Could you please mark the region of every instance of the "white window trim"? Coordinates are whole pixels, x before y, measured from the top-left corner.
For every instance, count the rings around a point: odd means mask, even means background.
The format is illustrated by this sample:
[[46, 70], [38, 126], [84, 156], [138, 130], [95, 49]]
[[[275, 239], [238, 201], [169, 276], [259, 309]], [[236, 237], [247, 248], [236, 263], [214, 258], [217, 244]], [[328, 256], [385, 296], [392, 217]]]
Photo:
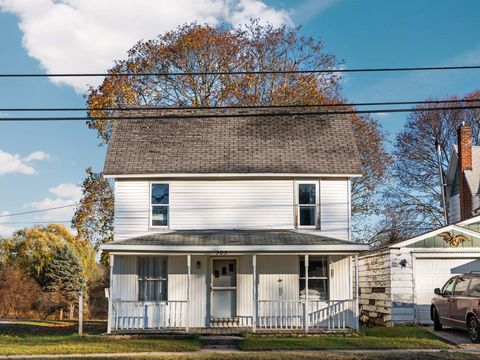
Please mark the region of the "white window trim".
[[[149, 228], [152, 229], [169, 229], [170, 225], [170, 198], [171, 186], [170, 182], [166, 181], [151, 181], [149, 187]], [[169, 193], [169, 199], [168, 204], [163, 204], [153, 205], [152, 202], [152, 188], [154, 184], [166, 184], [168, 185]], [[167, 224], [166, 226], [154, 225], [152, 223], [153, 219], [152, 217], [153, 207], [156, 206], [164, 206], [168, 208], [167, 215]]]
[[[297, 222], [296, 227], [299, 229], [318, 229], [317, 222], [319, 218], [319, 213], [320, 209], [319, 202], [319, 180], [296, 180], [295, 183], [295, 188], [296, 200], [295, 198], [296, 206], [296, 212]], [[299, 184], [315, 184], [315, 205], [299, 205]], [[311, 226], [304, 226], [300, 225], [300, 206], [307, 206], [315, 208], [315, 225]]]

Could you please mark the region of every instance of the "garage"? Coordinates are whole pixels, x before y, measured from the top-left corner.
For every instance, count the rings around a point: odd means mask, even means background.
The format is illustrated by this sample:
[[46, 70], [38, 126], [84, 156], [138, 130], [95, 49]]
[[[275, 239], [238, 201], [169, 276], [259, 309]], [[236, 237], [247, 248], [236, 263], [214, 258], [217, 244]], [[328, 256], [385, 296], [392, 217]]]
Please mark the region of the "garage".
[[430, 306], [434, 288], [441, 288], [448, 279], [455, 275], [472, 272], [480, 272], [480, 215], [467, 220], [446, 226], [416, 237], [376, 249], [362, 254], [359, 259], [360, 319], [365, 324], [390, 326], [398, 324], [409, 324], [413, 323], [430, 324]]
[[427, 256], [439, 256], [439, 254], [432, 254], [413, 253], [414, 259], [414, 280], [415, 294], [414, 299], [416, 308], [417, 322], [421, 324], [430, 324], [430, 305], [434, 288], [441, 288], [450, 277], [461, 274], [473, 272], [480, 272], [480, 253], [466, 253], [452, 252], [440, 254], [442, 257], [424, 257]]

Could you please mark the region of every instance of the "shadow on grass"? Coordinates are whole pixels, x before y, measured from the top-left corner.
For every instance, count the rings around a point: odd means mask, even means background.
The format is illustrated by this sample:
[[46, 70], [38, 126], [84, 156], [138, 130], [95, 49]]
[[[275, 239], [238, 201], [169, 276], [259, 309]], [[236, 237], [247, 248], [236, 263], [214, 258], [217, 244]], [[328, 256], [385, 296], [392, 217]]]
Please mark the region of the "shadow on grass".
[[[0, 319], [0, 335], [65, 335], [76, 334], [78, 331], [78, 323], [74, 321], [32, 320], [20, 320]], [[106, 333], [107, 327], [107, 322], [102, 320], [89, 320], [84, 322], [83, 328], [85, 334], [95, 335], [98, 334]]]

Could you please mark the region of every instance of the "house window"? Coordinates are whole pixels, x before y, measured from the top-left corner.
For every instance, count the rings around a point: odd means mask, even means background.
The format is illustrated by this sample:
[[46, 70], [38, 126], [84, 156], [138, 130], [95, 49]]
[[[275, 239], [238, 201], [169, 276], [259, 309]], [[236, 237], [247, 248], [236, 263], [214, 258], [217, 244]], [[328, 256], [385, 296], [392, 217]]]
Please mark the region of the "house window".
[[[328, 300], [329, 297], [328, 290], [329, 281], [328, 276], [328, 256], [309, 256], [308, 273], [308, 294], [309, 300]], [[305, 262], [304, 257], [300, 257], [300, 275], [299, 279], [300, 299], [305, 299], [306, 290]]]
[[317, 188], [317, 183], [313, 182], [302, 182], [298, 184], [298, 227], [303, 227], [312, 228], [316, 227], [317, 211], [317, 197], [318, 193]]
[[167, 257], [138, 257], [138, 290], [139, 288], [138, 297], [139, 301], [165, 301], [168, 299], [167, 288]]
[[168, 226], [169, 212], [169, 184], [165, 183], [153, 183], [151, 186], [151, 226], [161, 226], [165, 227]]

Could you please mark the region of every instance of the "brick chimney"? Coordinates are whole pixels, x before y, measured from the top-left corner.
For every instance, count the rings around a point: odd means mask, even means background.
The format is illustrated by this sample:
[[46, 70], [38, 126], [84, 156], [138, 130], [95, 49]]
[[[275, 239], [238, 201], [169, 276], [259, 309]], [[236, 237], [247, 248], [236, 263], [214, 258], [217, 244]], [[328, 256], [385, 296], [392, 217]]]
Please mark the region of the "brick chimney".
[[472, 138], [470, 126], [463, 124], [458, 129], [458, 170], [459, 180], [460, 202], [460, 212], [461, 220], [469, 219], [472, 215], [472, 194], [471, 192], [465, 176], [465, 170], [472, 170]]

